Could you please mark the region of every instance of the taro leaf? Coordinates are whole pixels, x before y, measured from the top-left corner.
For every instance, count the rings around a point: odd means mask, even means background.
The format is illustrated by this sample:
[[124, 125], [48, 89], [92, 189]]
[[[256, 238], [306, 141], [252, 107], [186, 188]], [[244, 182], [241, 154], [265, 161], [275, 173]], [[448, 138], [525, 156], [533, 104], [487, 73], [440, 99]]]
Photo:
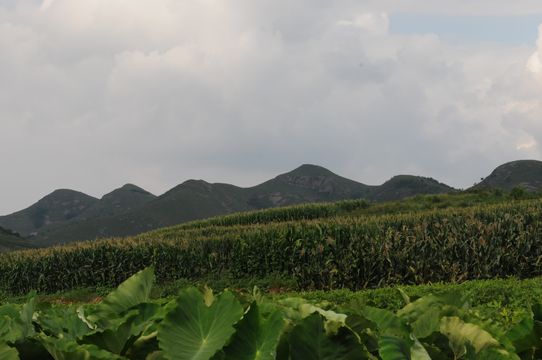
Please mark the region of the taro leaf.
[[346, 320], [346, 325], [360, 337], [360, 341], [367, 348], [369, 352], [373, 353], [378, 351], [378, 338], [374, 332], [374, 328], [375, 324], [367, 319], [361, 315], [353, 314], [355, 315], [349, 315]]
[[[452, 293], [438, 296], [430, 295], [422, 297], [413, 302], [410, 303], [397, 312], [397, 316], [409, 323], [414, 323], [419, 318], [431, 310], [435, 314], [439, 313], [447, 316], [456, 315], [463, 303], [461, 299], [456, 295]], [[440, 316], [438, 316], [440, 321]]]
[[19, 336], [13, 328], [14, 328], [14, 326], [12, 318], [6, 315], [0, 315], [0, 342], [14, 342]]
[[155, 316], [158, 312], [160, 306], [156, 304], [146, 303], [139, 305], [124, 313], [123, 317], [111, 321], [108, 329], [98, 331], [85, 337], [82, 341], [85, 343], [94, 344], [102, 348], [117, 354], [122, 354], [127, 346], [136, 341], [140, 334], [148, 327], [152, 324]]
[[290, 354], [291, 360], [332, 360], [341, 359], [348, 360], [367, 359], [369, 356], [358, 341], [357, 336], [347, 328], [342, 328], [338, 335], [331, 338], [326, 336], [324, 325], [324, 319], [321, 314], [315, 313], [302, 320], [292, 331], [289, 338], [290, 346]]
[[[161, 357], [162, 352], [159, 351], [157, 336], [157, 332], [156, 331], [147, 335], [143, 335], [136, 339], [136, 341], [130, 346], [125, 355], [127, 357], [130, 359], [143, 359], [151, 354], [156, 353], [155, 355], [156, 359], [164, 357]], [[160, 354], [160, 357], [157, 355]]]
[[236, 331], [232, 338], [231, 342], [224, 350], [227, 360], [250, 360], [254, 359], [265, 360], [271, 360], [276, 358], [276, 351], [284, 325], [284, 321], [280, 312], [275, 312], [270, 315], [268, 319], [264, 319], [261, 315], [257, 303], [253, 302], [250, 307], [249, 311], [245, 314], [242, 320], [235, 326]]
[[164, 359], [162, 351], [156, 351], [149, 354], [145, 357], [145, 360], [162, 360]]
[[89, 307], [89, 313], [86, 318], [91, 322], [96, 324], [103, 329], [108, 328], [110, 319], [115, 318], [127, 310], [142, 303], [148, 302], [154, 279], [154, 272], [152, 268], [147, 268], [132, 276], [121, 284], [117, 288], [104, 298], [102, 302], [95, 307], [93, 312]]
[[35, 309], [35, 297], [36, 293], [32, 292], [29, 296], [29, 300], [22, 307], [20, 314], [20, 323], [22, 331], [22, 337], [24, 338], [32, 336], [35, 334], [35, 331], [33, 323], [33, 317]]
[[505, 349], [502, 349], [491, 347], [482, 350], [474, 357], [478, 360], [518, 360], [522, 359], [518, 355], [507, 352]]
[[0, 341], [9, 342], [13, 342], [24, 339], [25, 337], [33, 335], [34, 328], [32, 324], [33, 304], [34, 302], [32, 298], [30, 302], [22, 307], [10, 304], [0, 306], [0, 324], [2, 325], [0, 328]]
[[61, 333], [63, 337], [74, 340], [78, 339], [91, 332], [91, 328], [84, 322], [80, 318], [77, 313], [75, 308], [71, 307], [67, 308], [55, 307], [51, 307], [45, 313], [40, 313], [37, 319], [38, 324], [42, 327], [47, 334], [59, 337]]
[[122, 358], [110, 352], [99, 348], [94, 345], [89, 345], [87, 344], [81, 345], [74, 341], [62, 338], [58, 339], [40, 334], [39, 340], [55, 360], [99, 360], [103, 359], [112, 360], [121, 360]]
[[459, 358], [467, 353], [467, 346], [470, 345], [475, 353], [478, 353], [485, 348], [492, 347], [500, 347], [499, 342], [489, 333], [477, 325], [463, 322], [459, 317], [442, 317], [440, 324], [440, 332], [448, 337], [450, 347], [454, 353], [456, 358]]
[[429, 336], [434, 332], [438, 332], [440, 328], [440, 324], [441, 312], [439, 308], [433, 307], [427, 311], [419, 316], [415, 321], [411, 323], [412, 332], [414, 336], [421, 339], [425, 338]]
[[383, 360], [400, 360], [411, 359], [410, 344], [403, 339], [395, 336], [386, 335], [382, 335], [379, 339], [379, 353], [382, 359]]
[[109, 325], [108, 329], [98, 331], [85, 336], [81, 341], [82, 343], [95, 345], [110, 352], [120, 355], [132, 333], [132, 326], [134, 319], [138, 314], [137, 310], [130, 310], [121, 318], [112, 320]]
[[424, 346], [420, 343], [418, 339], [414, 339], [414, 343], [411, 347], [410, 352], [410, 358], [413, 360], [431, 360], [431, 358], [428, 353]]
[[9, 342], [14, 342], [34, 335], [35, 333], [34, 327], [32, 320], [35, 308], [35, 294], [31, 292], [28, 302], [22, 306], [23, 307], [9, 304], [0, 306], [0, 341]]
[[369, 320], [377, 325], [378, 332], [381, 334], [396, 336], [405, 339], [409, 339], [410, 332], [404, 321], [390, 311], [366, 306], [363, 310], [363, 315]]
[[243, 308], [230, 292], [225, 292], [218, 296], [209, 307], [205, 304], [203, 295], [197, 289], [189, 288], [181, 292], [177, 300], [177, 307], [167, 315], [159, 327], [158, 334], [159, 346], [163, 350], [165, 358], [172, 360], [208, 360], [227, 343], [235, 331], [234, 326], [243, 316]]
[[16, 349], [10, 347], [6, 344], [0, 342], [0, 360], [20, 360], [19, 355]]

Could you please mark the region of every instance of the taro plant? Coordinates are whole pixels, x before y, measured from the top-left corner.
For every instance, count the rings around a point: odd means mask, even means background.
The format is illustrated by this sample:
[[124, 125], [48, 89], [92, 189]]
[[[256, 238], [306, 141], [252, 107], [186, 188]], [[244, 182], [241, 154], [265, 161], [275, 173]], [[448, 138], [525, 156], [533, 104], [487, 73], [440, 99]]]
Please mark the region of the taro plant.
[[203, 291], [193, 288], [182, 289], [174, 299], [150, 300], [150, 294], [154, 279], [153, 268], [148, 268], [132, 276], [97, 304], [73, 305], [52, 305], [39, 302], [34, 292], [30, 294], [25, 304], [5, 304], [0, 306], [0, 360], [31, 359], [77, 360], [82, 359], [215, 360], [292, 360], [381, 359], [385, 360], [406, 359], [418, 360], [439, 359], [536, 359], [542, 358], [542, 305], [534, 305], [530, 313], [509, 329], [504, 329], [470, 309], [469, 304], [456, 294], [436, 296], [431, 295], [412, 300], [403, 293], [406, 304], [401, 310], [394, 312], [354, 303], [341, 309], [319, 306], [298, 298], [275, 300], [269, 299], [256, 292], [246, 298], [229, 291], [215, 295], [209, 288]]

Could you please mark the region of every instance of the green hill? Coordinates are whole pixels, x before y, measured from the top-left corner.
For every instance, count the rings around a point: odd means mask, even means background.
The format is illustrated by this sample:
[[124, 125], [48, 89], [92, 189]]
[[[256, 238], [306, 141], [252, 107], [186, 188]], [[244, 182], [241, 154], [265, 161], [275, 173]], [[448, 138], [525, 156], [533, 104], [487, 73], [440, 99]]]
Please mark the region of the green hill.
[[[377, 202], [401, 199], [418, 195], [450, 193], [456, 190], [431, 178], [408, 175], [398, 175], [378, 186], [368, 185], [342, 177], [320, 166], [307, 164], [255, 186], [244, 188], [222, 183], [211, 183], [201, 180], [188, 180], [157, 197], [134, 185], [128, 184], [98, 199], [73, 190], [57, 190], [28, 208], [10, 215], [0, 217], [0, 226], [16, 231], [25, 237], [32, 236], [37, 243], [45, 245], [106, 237], [132, 235], [158, 228], [232, 213], [319, 202], [330, 202], [351, 199], [364, 199]], [[532, 191], [542, 190], [542, 162], [534, 160], [520, 160], [501, 165], [472, 190], [487, 188], [499, 188], [507, 190], [520, 186]]]
[[33, 205], [25, 209], [10, 215], [0, 217], [0, 226], [8, 229], [12, 229], [23, 236], [28, 236], [37, 233], [43, 228], [57, 226], [78, 217], [93, 206], [97, 204], [100, 200], [80, 192], [66, 189], [59, 189], [46, 196]]
[[454, 190], [435, 181], [413, 176], [406, 177], [408, 181], [399, 181], [393, 180], [381, 186], [369, 186], [340, 176], [320, 166], [306, 164], [254, 187], [242, 188], [227, 184], [211, 184], [201, 180], [189, 180], [175, 187], [164, 194], [149, 201], [134, 210], [122, 213], [84, 219], [70, 223], [60, 227], [50, 227], [42, 230], [38, 235], [38, 239], [45, 244], [51, 244], [105, 237], [133, 235], [154, 229], [200, 219], [221, 215], [239, 212], [317, 202], [327, 202], [351, 199], [387, 200], [428, 193], [437, 194]]
[[394, 177], [375, 189], [370, 195], [370, 199], [377, 201], [384, 201], [400, 199], [417, 195], [430, 194], [439, 194], [452, 192], [456, 190], [445, 184], [439, 182], [431, 178], [407, 175], [400, 175]]
[[132, 184], [127, 184], [105, 195], [97, 202], [96, 202], [84, 212], [78, 216], [77, 220], [84, 219], [89, 219], [112, 216], [135, 210], [143, 205], [156, 198], [156, 196], [141, 188]]
[[290, 172], [280, 175], [275, 178], [249, 189], [248, 188], [249, 198], [248, 203], [254, 208], [259, 209], [305, 203], [328, 201], [334, 201], [348, 199], [368, 198], [373, 187], [339, 176], [332, 172], [320, 166], [305, 164]]
[[506, 190], [510, 190], [515, 187], [522, 187], [529, 191], [537, 191], [542, 190], [542, 161], [532, 160], [520, 160], [504, 164], [498, 167], [487, 177], [485, 179], [475, 186], [475, 188], [498, 188]]

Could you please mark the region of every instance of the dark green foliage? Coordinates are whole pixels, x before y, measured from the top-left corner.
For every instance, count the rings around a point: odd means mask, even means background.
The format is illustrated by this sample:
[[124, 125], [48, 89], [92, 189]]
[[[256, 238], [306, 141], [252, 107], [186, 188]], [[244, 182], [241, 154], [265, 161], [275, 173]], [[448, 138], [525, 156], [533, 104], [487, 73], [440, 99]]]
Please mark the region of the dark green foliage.
[[542, 305], [535, 304], [531, 311], [508, 328], [503, 328], [470, 307], [460, 294], [430, 295], [414, 300], [404, 293], [405, 305], [396, 312], [353, 303], [345, 307], [343, 312], [331, 311], [300, 298], [289, 298], [271, 301], [255, 291], [252, 296], [240, 298], [228, 290], [216, 296], [208, 288], [203, 292], [190, 288], [181, 290], [175, 299], [150, 300], [148, 296], [153, 280], [153, 269], [145, 269], [130, 278], [97, 305], [36, 305], [36, 295], [31, 293], [24, 305], [0, 304], [0, 359], [12, 360], [41, 359], [47, 360], [116, 359], [207, 360], [213, 359], [260, 360], [282, 359], [287, 360], [355, 360], [372, 359], [376, 360], [485, 359], [506, 359], [515, 360], [540, 358], [542, 347]]

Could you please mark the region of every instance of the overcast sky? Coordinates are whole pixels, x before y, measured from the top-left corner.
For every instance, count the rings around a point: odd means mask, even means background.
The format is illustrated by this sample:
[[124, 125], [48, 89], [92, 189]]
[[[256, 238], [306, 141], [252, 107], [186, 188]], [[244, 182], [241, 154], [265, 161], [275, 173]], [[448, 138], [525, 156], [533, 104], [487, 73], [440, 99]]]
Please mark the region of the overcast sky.
[[504, 161], [542, 157], [542, 26], [542, 0], [476, 0], [409, 1], [357, 0], [0, 0], [0, 215], [24, 208], [57, 188], [72, 188], [98, 197], [130, 181], [158, 195], [191, 177], [249, 187], [304, 163], [320, 164], [339, 174], [367, 184], [380, 184], [397, 173], [429, 176], [456, 187], [466, 188]]

